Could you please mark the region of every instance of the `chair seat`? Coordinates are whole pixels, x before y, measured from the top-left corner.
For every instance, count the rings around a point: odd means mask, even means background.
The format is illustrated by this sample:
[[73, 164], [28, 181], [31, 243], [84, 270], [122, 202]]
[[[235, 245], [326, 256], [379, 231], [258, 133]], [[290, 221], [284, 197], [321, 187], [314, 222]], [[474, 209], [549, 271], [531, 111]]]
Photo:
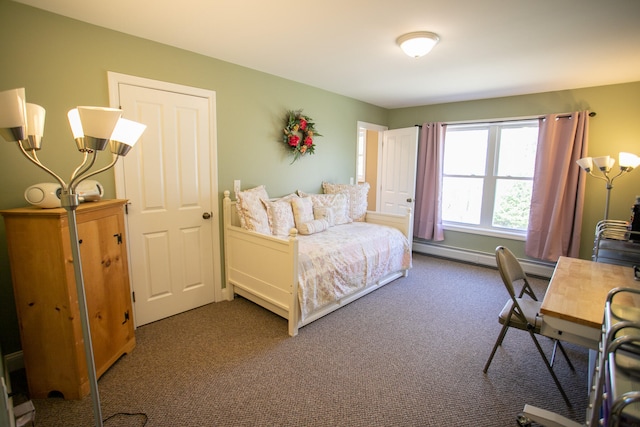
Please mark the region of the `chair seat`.
[[[539, 315], [540, 311], [541, 303], [540, 301], [535, 301], [530, 299], [516, 298], [516, 299], [526, 318], [528, 323], [535, 326], [534, 327], [533, 333], [539, 333], [541, 326], [541, 320]], [[504, 325], [513, 306], [513, 302], [510, 298], [503, 308], [499, 315], [499, 322]], [[511, 317], [509, 324], [509, 326], [524, 330], [527, 330], [528, 324], [524, 322], [514, 313]]]

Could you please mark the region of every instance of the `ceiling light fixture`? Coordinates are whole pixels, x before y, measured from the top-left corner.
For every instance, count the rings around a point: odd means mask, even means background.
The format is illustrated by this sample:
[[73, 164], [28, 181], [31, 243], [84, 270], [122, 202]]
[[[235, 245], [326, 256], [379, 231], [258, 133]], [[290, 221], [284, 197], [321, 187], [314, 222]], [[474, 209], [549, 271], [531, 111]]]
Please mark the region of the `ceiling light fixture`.
[[438, 35], [434, 33], [425, 31], [420, 31], [418, 32], [413, 32], [405, 34], [397, 38], [396, 42], [405, 53], [406, 54], [411, 57], [418, 58], [423, 56], [430, 52], [434, 46], [438, 43], [439, 39]]

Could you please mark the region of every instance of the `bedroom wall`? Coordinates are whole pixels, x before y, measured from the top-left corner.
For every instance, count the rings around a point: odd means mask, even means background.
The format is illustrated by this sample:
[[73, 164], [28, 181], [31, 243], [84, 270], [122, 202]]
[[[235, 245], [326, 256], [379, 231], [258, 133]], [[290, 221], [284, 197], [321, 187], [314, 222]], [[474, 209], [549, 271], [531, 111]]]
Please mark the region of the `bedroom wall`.
[[[320, 191], [321, 180], [346, 183], [355, 175], [357, 128], [357, 121], [386, 124], [388, 110], [302, 84], [185, 51], [76, 21], [6, 0], [0, 0], [0, 38], [3, 56], [0, 91], [25, 86], [28, 101], [42, 105], [47, 111], [44, 146], [39, 156], [44, 163], [66, 179], [80, 161], [66, 119], [66, 111], [78, 105], [108, 105], [107, 71], [111, 71], [213, 90], [217, 98], [218, 178], [220, 198], [224, 189], [233, 189], [233, 179], [241, 179], [244, 188], [260, 184], [266, 185], [270, 195], [277, 196], [299, 189], [314, 192]], [[0, 210], [24, 206], [23, 190], [29, 185], [52, 180], [21, 156], [15, 145], [1, 141], [0, 146]], [[281, 132], [286, 110], [301, 108], [314, 119], [323, 137], [317, 139], [316, 153], [292, 164], [283, 147]], [[0, 322], [0, 344], [6, 353], [18, 352], [20, 344], [3, 223], [0, 223]], [[115, 197], [113, 171], [95, 176], [105, 187], [107, 197]], [[107, 165], [110, 155], [99, 156], [101, 165]]]
[[[540, 115], [551, 113], [561, 113], [588, 109], [598, 114], [590, 120], [589, 148], [588, 152], [591, 157], [609, 155], [616, 157], [616, 171], [619, 151], [629, 151], [640, 156], [640, 82], [500, 98], [390, 110], [389, 128], [399, 128], [427, 122], [446, 122]], [[590, 259], [595, 225], [603, 216], [606, 193], [604, 181], [589, 176], [586, 182], [586, 190], [583, 221], [581, 235], [580, 258]], [[640, 195], [640, 168], [615, 180], [611, 195], [609, 218], [627, 220], [636, 195]], [[497, 244], [508, 244], [517, 255], [524, 258], [524, 242], [486, 237], [451, 231], [445, 231], [445, 241], [435, 244], [457, 248], [463, 248], [492, 254]]]

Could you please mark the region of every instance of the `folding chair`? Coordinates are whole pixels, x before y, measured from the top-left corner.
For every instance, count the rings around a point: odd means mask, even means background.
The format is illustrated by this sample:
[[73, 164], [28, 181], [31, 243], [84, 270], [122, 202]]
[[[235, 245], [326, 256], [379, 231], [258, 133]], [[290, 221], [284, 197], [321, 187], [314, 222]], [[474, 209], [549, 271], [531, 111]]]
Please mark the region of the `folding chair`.
[[[536, 297], [518, 260], [508, 248], [499, 245], [495, 252], [498, 269], [510, 297], [499, 315], [499, 321], [503, 326], [483, 371], [486, 374], [498, 347], [502, 344], [507, 331], [511, 327], [528, 332], [567, 405], [572, 406], [552, 367], [555, 358], [556, 348], [560, 349], [572, 370], [575, 370], [559, 340], [554, 340], [554, 346], [551, 361], [548, 360], [536, 337], [540, 332], [542, 321], [539, 314], [541, 303]], [[516, 294], [514, 284], [524, 282], [521, 290]], [[531, 298], [524, 298], [525, 294]]]

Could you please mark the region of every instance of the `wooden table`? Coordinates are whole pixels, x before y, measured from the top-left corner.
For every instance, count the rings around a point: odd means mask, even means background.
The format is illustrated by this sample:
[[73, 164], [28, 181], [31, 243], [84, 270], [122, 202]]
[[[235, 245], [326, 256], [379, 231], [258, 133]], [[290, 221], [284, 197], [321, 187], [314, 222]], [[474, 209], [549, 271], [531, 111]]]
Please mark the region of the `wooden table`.
[[[584, 346], [593, 349], [597, 349], [600, 338], [606, 297], [610, 290], [617, 287], [627, 287], [640, 289], [640, 282], [635, 280], [632, 268], [618, 265], [608, 264], [573, 258], [560, 257], [558, 261], [541, 306], [541, 314], [543, 314], [542, 334], [550, 337]], [[640, 300], [628, 294], [616, 296], [615, 302], [640, 308]]]

